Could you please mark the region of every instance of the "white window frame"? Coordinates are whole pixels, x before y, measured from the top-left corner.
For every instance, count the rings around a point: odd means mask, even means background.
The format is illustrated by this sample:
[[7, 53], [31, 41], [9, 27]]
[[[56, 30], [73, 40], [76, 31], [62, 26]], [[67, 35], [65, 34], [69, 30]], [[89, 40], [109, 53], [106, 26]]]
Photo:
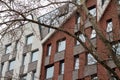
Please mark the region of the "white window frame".
[[64, 51], [66, 48], [66, 40], [64, 39], [59, 41], [58, 42], [58, 52]]
[[97, 62], [94, 58], [89, 52], [87, 55], [87, 64], [90, 65], [95, 64]]
[[46, 79], [52, 78], [54, 74], [54, 66], [49, 66], [51, 67], [47, 67], [46, 70]]
[[31, 58], [31, 62], [37, 61], [38, 59], [38, 55], [39, 51], [37, 50], [36, 50], [32, 52]]
[[92, 38], [96, 38], [96, 33], [95, 29], [93, 29], [90, 37], [92, 40]]
[[113, 28], [113, 25], [112, 20], [111, 20], [107, 22], [107, 27], [106, 31], [107, 33], [112, 32]]

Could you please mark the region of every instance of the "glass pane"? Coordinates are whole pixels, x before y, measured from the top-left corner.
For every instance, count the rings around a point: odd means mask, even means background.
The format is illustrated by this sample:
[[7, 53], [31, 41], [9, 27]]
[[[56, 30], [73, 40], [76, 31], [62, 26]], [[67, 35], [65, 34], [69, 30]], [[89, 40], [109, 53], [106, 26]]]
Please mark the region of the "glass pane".
[[60, 67], [60, 74], [64, 74], [64, 63], [63, 61], [60, 65], [61, 69]]
[[87, 59], [88, 57], [88, 65], [91, 65], [96, 63], [97, 62], [91, 54], [88, 54]]
[[112, 27], [113, 27], [112, 21], [111, 21], [107, 23], [107, 30], [105, 31], [110, 32], [112, 31]]
[[66, 41], [64, 40], [65, 41], [60, 41], [58, 44], [58, 52], [65, 50], [66, 45]]
[[54, 66], [47, 68], [46, 71], [47, 69], [46, 74], [46, 79], [54, 77], [53, 76], [54, 70]]
[[12, 49], [11, 44], [10, 44], [6, 46], [6, 54], [11, 53]]
[[75, 69], [79, 69], [79, 58], [75, 58]]
[[96, 8], [93, 8], [89, 10], [89, 12], [94, 18], [96, 15]]
[[27, 58], [25, 54], [23, 57], [23, 65], [26, 65], [27, 63]]
[[32, 62], [38, 60], [38, 51], [36, 51], [32, 53]]
[[92, 30], [91, 38], [95, 38], [96, 36], [96, 31], [94, 30]]
[[79, 37], [83, 43], [84, 41], [85, 43], [85, 38], [83, 34], [80, 34]]
[[27, 37], [27, 45], [32, 44], [33, 40], [33, 35], [31, 35]]
[[15, 65], [14, 66], [15, 62], [15, 59], [14, 61], [10, 61], [9, 66], [9, 70], [13, 70]]
[[48, 47], [48, 54], [46, 55], [50, 56], [51, 52], [51, 50], [52, 46], [50, 44]]
[[113, 50], [117, 53], [115, 54], [120, 55], [120, 43], [113, 45]]

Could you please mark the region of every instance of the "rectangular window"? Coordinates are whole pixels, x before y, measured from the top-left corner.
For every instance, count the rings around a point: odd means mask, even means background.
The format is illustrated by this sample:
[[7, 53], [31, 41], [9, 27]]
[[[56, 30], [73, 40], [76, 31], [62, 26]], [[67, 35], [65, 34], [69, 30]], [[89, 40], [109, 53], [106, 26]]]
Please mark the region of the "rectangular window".
[[27, 80], [27, 74], [20, 77], [22, 78], [19, 80]]
[[87, 64], [90, 65], [95, 64], [97, 62], [91, 54], [89, 53], [87, 56]]
[[102, 1], [101, 4], [103, 6], [105, 2], [105, 0], [100, 0]]
[[120, 55], [120, 43], [116, 43], [118, 44], [113, 45], [113, 50], [117, 53], [115, 54]]
[[1, 63], [0, 72], [1, 73], [2, 73], [4, 65], [4, 63]]
[[[86, 37], [82, 34], [78, 34], [80, 35], [78, 36], [81, 41], [84, 42], [86, 41], [85, 38]], [[77, 40], [76, 45], [79, 45], [81, 43], [78, 41]]]
[[52, 78], [54, 74], [54, 66], [49, 66], [51, 67], [47, 67], [46, 70], [46, 79]]
[[32, 44], [33, 40], [33, 34], [31, 34], [27, 36], [26, 43], [27, 45]]
[[93, 74], [95, 75], [91, 75], [92, 80], [99, 80], [97, 74]]
[[51, 55], [51, 51], [52, 47], [50, 43], [47, 47], [47, 56], [50, 56]]
[[28, 56], [24, 55], [23, 54], [22, 65], [26, 65], [27, 63], [27, 57]]
[[74, 59], [74, 67], [75, 71], [77, 69], [79, 69], [79, 56], [75, 56]]
[[93, 29], [90, 37], [91, 39], [96, 37], [96, 31]]
[[64, 74], [64, 61], [61, 61], [60, 64], [60, 74]]
[[39, 60], [38, 59], [38, 50], [36, 50], [32, 52], [31, 61], [32, 62]]
[[11, 44], [9, 44], [5, 46], [5, 53], [8, 54], [12, 52], [12, 48]]
[[36, 80], [37, 79], [36, 75], [36, 71], [33, 71], [32, 74], [32, 80]]
[[66, 46], [66, 40], [60, 40], [58, 43], [58, 52], [65, 50]]
[[94, 17], [96, 16], [96, 7], [92, 7], [89, 9], [89, 13]]
[[106, 32], [109, 32], [107, 33], [111, 32], [112, 32], [113, 25], [112, 20], [112, 19], [111, 19], [107, 21], [107, 27]]
[[80, 0], [76, 0], [76, 2], [79, 6], [81, 3], [81, 1]]
[[15, 50], [18, 50], [19, 49], [18, 44], [19, 41], [17, 40], [15, 44]]
[[9, 70], [13, 70], [15, 65], [15, 60], [11, 60], [9, 63], [8, 71]]

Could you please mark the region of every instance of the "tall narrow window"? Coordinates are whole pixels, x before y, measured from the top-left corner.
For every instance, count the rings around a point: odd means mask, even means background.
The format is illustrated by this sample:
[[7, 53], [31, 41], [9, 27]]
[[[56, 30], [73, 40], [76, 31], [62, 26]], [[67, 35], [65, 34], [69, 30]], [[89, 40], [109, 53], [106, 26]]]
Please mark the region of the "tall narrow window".
[[47, 56], [50, 56], [51, 55], [51, 51], [52, 47], [50, 43], [47, 47]]
[[33, 34], [31, 34], [27, 36], [26, 43], [27, 45], [32, 44], [33, 40]]
[[89, 9], [89, 13], [94, 17], [96, 16], [96, 7], [93, 7]]
[[0, 72], [2, 72], [3, 71], [4, 63], [1, 63]]
[[60, 74], [64, 74], [64, 61], [61, 61], [60, 64]]
[[105, 2], [105, 0], [101, 0], [101, 5], [103, 6]]
[[91, 54], [89, 53], [87, 56], [87, 64], [90, 65], [95, 64], [97, 62]]
[[106, 32], [109, 32], [107, 33], [111, 32], [112, 32], [113, 25], [112, 20], [112, 19], [111, 19], [107, 21], [107, 27]]
[[46, 70], [46, 79], [52, 78], [54, 73], [54, 66], [49, 66], [51, 67], [47, 67]]
[[36, 75], [36, 71], [33, 71], [32, 74], [32, 80], [36, 80], [37, 79]]
[[26, 65], [27, 63], [27, 57], [28, 56], [24, 55], [23, 54], [22, 65]]
[[96, 32], [93, 28], [91, 35], [90, 39], [91, 37], [91, 39], [96, 37]]
[[12, 48], [11, 44], [9, 44], [5, 46], [5, 53], [8, 54], [12, 52]]
[[58, 52], [65, 50], [66, 45], [66, 41], [64, 40], [60, 40], [58, 43]]
[[27, 80], [27, 74], [26, 74], [20, 77], [22, 78], [19, 80]]
[[18, 44], [18, 39], [15, 44], [15, 50], [18, 50], [19, 49]]
[[77, 69], [79, 69], [79, 57], [77, 56], [73, 57], [75, 58], [74, 61], [74, 67], [75, 71]]
[[31, 61], [32, 62], [39, 60], [38, 59], [38, 50], [36, 50], [32, 52]]
[[9, 63], [8, 71], [9, 70], [13, 70], [15, 65], [15, 60], [11, 60]]

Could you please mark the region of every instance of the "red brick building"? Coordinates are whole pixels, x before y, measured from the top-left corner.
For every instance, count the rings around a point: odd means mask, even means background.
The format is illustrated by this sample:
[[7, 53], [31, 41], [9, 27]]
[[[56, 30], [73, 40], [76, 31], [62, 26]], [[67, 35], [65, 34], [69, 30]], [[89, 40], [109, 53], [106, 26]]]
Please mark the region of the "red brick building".
[[[88, 51], [84, 49], [80, 43], [73, 38], [62, 32], [58, 31], [55, 31], [43, 44], [43, 53], [42, 66], [41, 71], [40, 80], [117, 80], [115, 79], [111, 79], [111, 75], [103, 66], [98, 63], [97, 62]], [[118, 33], [120, 32], [119, 23], [119, 13], [118, 8], [119, 10], [119, 4], [117, 4], [116, 5], [115, 0], [107, 0], [109, 1], [103, 0], [87, 0], [87, 2], [86, 3], [89, 10], [89, 12], [92, 16], [96, 17], [96, 21], [98, 25], [99, 28], [107, 39], [112, 43], [119, 40], [119, 35]], [[80, 19], [80, 15], [79, 17], [76, 10], [67, 20], [61, 27], [73, 34], [77, 34], [78, 32], [76, 30], [76, 26], [79, 22], [82, 26], [83, 22], [85, 25], [84, 24], [85, 29], [84, 30], [87, 35], [90, 39], [94, 46], [96, 47], [97, 51], [97, 52], [102, 53], [98, 55], [101, 56], [105, 61], [106, 59], [106, 64], [107, 64], [116, 71], [118, 71], [118, 70], [113, 62], [114, 61], [109, 60], [110, 56], [109, 56], [105, 46], [104, 44], [99, 38], [96, 34], [95, 30], [92, 27], [92, 25], [84, 14], [85, 13], [81, 13], [81, 17], [82, 15], [84, 19], [85, 20], [81, 22]], [[87, 44], [87, 43], [83, 35], [81, 33], [80, 36], [81, 40]], [[120, 74], [120, 72], [116, 72], [119, 74]], [[94, 13], [95, 11], [95, 15]]]

